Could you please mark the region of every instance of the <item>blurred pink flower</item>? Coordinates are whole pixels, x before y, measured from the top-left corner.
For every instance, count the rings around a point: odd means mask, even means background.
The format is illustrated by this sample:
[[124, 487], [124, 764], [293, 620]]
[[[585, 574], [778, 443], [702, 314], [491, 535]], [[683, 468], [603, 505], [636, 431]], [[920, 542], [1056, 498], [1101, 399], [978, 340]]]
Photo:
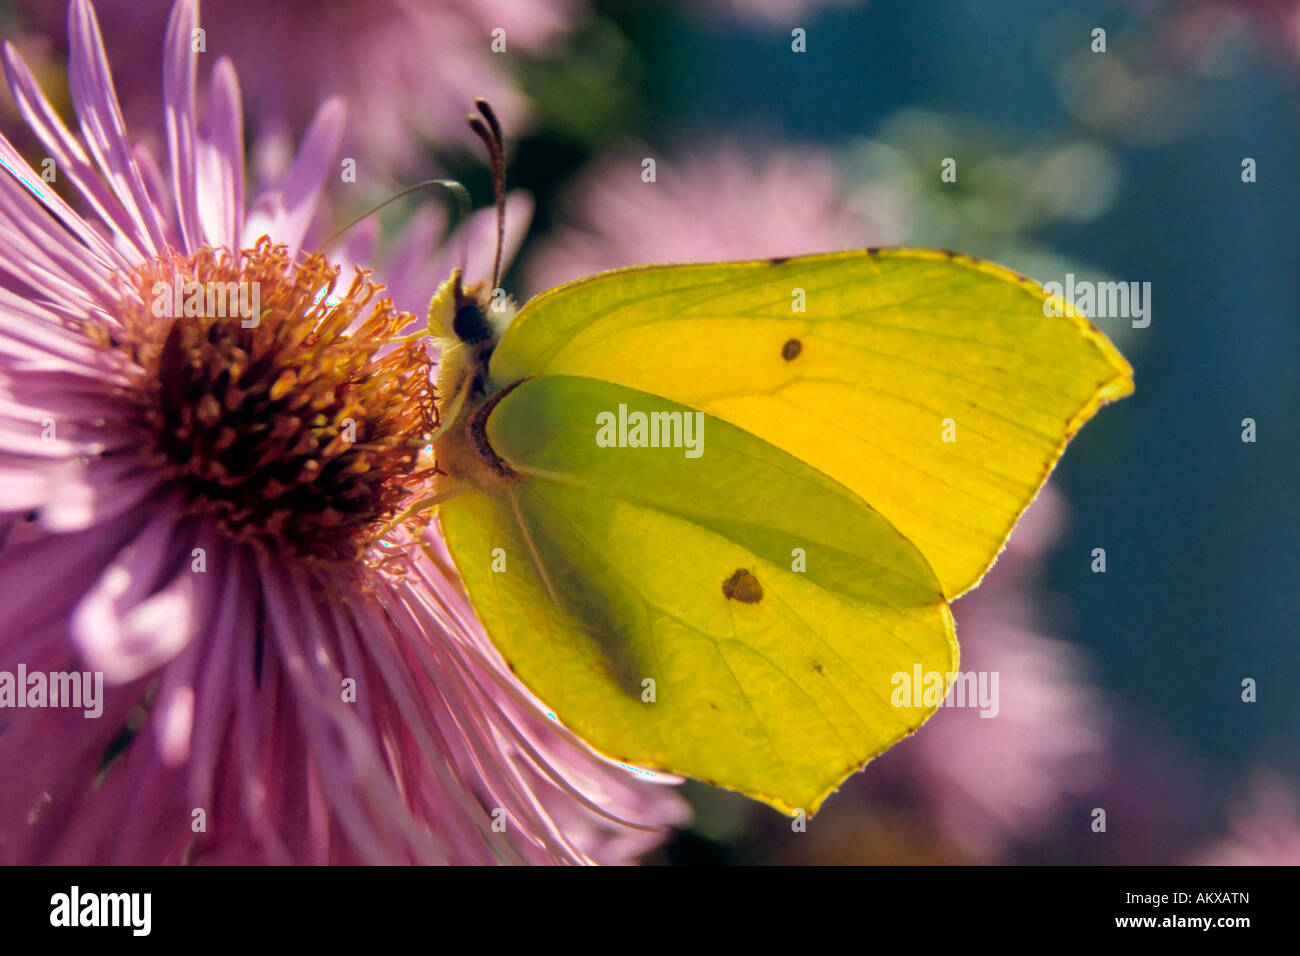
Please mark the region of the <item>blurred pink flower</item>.
[[[91, 3], [72, 0], [70, 86], [83, 137], [66, 129], [13, 47], [4, 47], [5, 72], [21, 114], [56, 162], [60, 185], [89, 211], [78, 214], [0, 136], [0, 567], [9, 605], [0, 626], [0, 672], [99, 671], [106, 684], [98, 720], [74, 708], [0, 710], [0, 861], [34, 863], [176, 863], [625, 862], [654, 844], [686, 813], [673, 789], [605, 760], [559, 726], [510, 674], [475, 620], [437, 536], [400, 531], [377, 543], [374, 533], [427, 482], [413, 451], [428, 433], [429, 362], [420, 343], [388, 350], [394, 334], [412, 324], [364, 274], [343, 282], [322, 255], [298, 256], [343, 134], [345, 110], [334, 100], [320, 109], [282, 183], [245, 213], [243, 127], [238, 81], [229, 60], [216, 60], [202, 126], [189, 38], [198, 14], [194, 0], [175, 3], [163, 52], [167, 135], [166, 168], [128, 140]], [[151, 281], [215, 278], [261, 288], [259, 324], [158, 310]], [[343, 438], [344, 414], [357, 422], [357, 441]]]
[[1244, 31], [1253, 32], [1264, 46], [1278, 55], [1293, 61], [1300, 57], [1300, 0], [1179, 0], [1156, 8], [1159, 14], [1158, 29], [1161, 41], [1183, 59], [1192, 59], [1216, 50], [1226, 41]]
[[[1078, 648], [1040, 633], [1036, 594], [1040, 562], [1066, 523], [1066, 507], [1058, 492], [1049, 484], [1022, 517], [998, 562], [977, 588], [953, 604], [961, 650], [960, 672], [998, 673], [997, 716], [982, 717], [980, 708], [969, 706], [942, 708], [893, 759], [882, 762], [882, 771], [902, 775], [952, 841], [977, 860], [995, 860], [1009, 844], [1036, 839], [1071, 795], [1082, 794], [1102, 778], [1107, 754], [1108, 709], [1102, 695], [1082, 678], [1085, 658]], [[1073, 825], [1087, 827], [1087, 819]]]
[[867, 0], [701, 0], [686, 0], [683, 5], [692, 13], [723, 15], [735, 19], [761, 22], [774, 26], [799, 26], [798, 18], [807, 18], [814, 15], [823, 7], [845, 7], [863, 4]]
[[[239, 65], [249, 108], [259, 130], [275, 117], [301, 131], [325, 97], [344, 94], [352, 108], [343, 147], [357, 159], [359, 176], [412, 168], [426, 142], [453, 139], [476, 145], [464, 122], [476, 96], [488, 98], [505, 126], [516, 133], [525, 127], [529, 110], [528, 96], [511, 77], [511, 55], [550, 51], [585, 10], [583, 0], [356, 0], [350, 2], [224, 0], [205, 24], [207, 54], [232, 56]], [[158, 49], [170, 0], [101, 0], [96, 6], [111, 46], [113, 73], [130, 88], [141, 90], [127, 104], [127, 121], [150, 121], [157, 113], [157, 101], [143, 92], [155, 88]], [[62, 32], [62, 2], [23, 0], [22, 4], [36, 28], [56, 35]], [[493, 52], [494, 30], [504, 30], [505, 53]]]
[[1300, 795], [1279, 776], [1261, 773], [1253, 780], [1246, 796], [1229, 816], [1229, 836], [1206, 852], [1197, 862], [1209, 865], [1245, 865], [1290, 866], [1300, 865]]
[[[732, 142], [674, 157], [658, 156], [646, 147], [632, 147], [597, 161], [567, 191], [561, 223], [526, 263], [526, 282], [533, 293], [602, 270], [649, 263], [716, 261], [798, 255], [880, 244], [898, 239], [896, 223], [869, 220], [849, 209], [835, 162], [829, 155], [811, 148], [747, 149]], [[655, 182], [643, 182], [643, 159], [655, 158]]]
[[1195, 3], [1189, 5], [1211, 7], [1250, 17], [1257, 33], [1265, 43], [1293, 58], [1300, 56], [1300, 0], [1200, 0], [1199, 4]]

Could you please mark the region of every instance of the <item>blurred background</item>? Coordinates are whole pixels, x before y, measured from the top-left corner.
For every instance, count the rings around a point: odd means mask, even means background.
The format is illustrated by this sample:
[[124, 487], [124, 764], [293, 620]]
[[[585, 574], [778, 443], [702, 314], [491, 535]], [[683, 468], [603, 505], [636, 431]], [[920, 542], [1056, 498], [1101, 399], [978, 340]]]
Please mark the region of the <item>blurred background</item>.
[[[592, 0], [205, 3], [208, 52], [232, 57], [245, 90], [252, 173], [273, 177], [287, 133], [299, 137], [326, 94], [345, 94], [357, 182], [332, 186], [332, 227], [424, 176], [453, 175], [487, 204], [491, 182], [462, 118], [474, 96], [488, 96], [502, 116], [511, 145], [510, 188], [532, 196], [532, 218], [504, 285], [519, 298], [596, 270], [645, 262], [753, 258], [883, 244], [936, 245], [995, 260], [1042, 281], [1113, 280], [1151, 283], [1151, 325], [1136, 330], [1127, 319], [1097, 320], [1135, 366], [1137, 392], [1085, 427], [984, 584], [955, 604], [964, 669], [1000, 672], [1000, 714], [950, 708], [849, 781], [806, 828], [737, 795], [687, 783], [696, 818], [647, 863], [1300, 863], [1300, 588], [1300, 523], [1295, 474], [1300, 461], [1300, 281], [1294, 232], [1300, 211], [1300, 0], [904, 2], [900, 0]], [[157, 137], [159, 58], [168, 0], [103, 0], [97, 3], [128, 122], [137, 138]], [[56, 92], [63, 75], [65, 4], [0, 0], [0, 32], [15, 41]], [[395, 242], [423, 229], [434, 246], [457, 225], [418, 195], [384, 210], [375, 267], [381, 281]], [[422, 312], [431, 283], [398, 305]], [[956, 159], [956, 182], [940, 178], [946, 158]], [[643, 159], [655, 159], [655, 182], [643, 182]], [[1245, 418], [1255, 421], [1255, 441], [1242, 441]], [[0, 119], [17, 128], [7, 100]]]

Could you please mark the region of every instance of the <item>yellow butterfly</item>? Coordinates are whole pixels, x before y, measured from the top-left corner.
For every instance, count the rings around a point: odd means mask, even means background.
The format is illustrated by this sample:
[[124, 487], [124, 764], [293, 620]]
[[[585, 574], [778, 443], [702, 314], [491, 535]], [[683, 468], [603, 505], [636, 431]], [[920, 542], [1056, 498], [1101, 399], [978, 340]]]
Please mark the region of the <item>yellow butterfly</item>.
[[[429, 327], [443, 349], [437, 381], [442, 424], [433, 453], [446, 478], [436, 500], [441, 529], [476, 610], [507, 663], [567, 726], [618, 761], [687, 775], [746, 793], [785, 811], [814, 812], [845, 777], [919, 727], [937, 707], [959, 660], [949, 602], [978, 583], [1074, 433], [1101, 405], [1132, 391], [1131, 367], [1103, 335], [1080, 316], [1045, 316], [1043, 287], [996, 265], [932, 249], [872, 249], [782, 260], [632, 268], [601, 274], [539, 294], [515, 315], [492, 301], [493, 283], [466, 290], [457, 271], [432, 299]], [[498, 208], [504, 179], [499, 127], [486, 109], [479, 126], [498, 172]], [[897, 694], [898, 676], [943, 675], [925, 700]]]

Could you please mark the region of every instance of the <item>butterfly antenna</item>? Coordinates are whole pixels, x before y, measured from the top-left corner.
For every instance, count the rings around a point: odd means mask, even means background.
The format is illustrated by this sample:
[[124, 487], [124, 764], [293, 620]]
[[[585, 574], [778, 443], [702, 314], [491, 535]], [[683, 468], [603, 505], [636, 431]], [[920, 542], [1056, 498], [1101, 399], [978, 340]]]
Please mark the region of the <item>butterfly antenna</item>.
[[501, 126], [492, 108], [484, 98], [474, 100], [480, 115], [469, 114], [468, 123], [471, 129], [484, 143], [487, 148], [492, 174], [497, 223], [497, 238], [492, 283], [493, 289], [498, 288], [502, 270], [505, 226], [506, 170], [504, 139]]
[[[461, 183], [452, 180], [438, 179], [430, 179], [402, 189], [361, 214], [336, 231], [320, 244], [318, 248], [322, 250], [333, 243], [349, 230], [365, 219], [374, 214], [389, 204], [419, 190], [431, 187], [441, 187], [451, 192], [456, 198], [461, 221], [466, 221], [472, 205], [469, 193]], [[467, 257], [467, 251], [462, 257]]]

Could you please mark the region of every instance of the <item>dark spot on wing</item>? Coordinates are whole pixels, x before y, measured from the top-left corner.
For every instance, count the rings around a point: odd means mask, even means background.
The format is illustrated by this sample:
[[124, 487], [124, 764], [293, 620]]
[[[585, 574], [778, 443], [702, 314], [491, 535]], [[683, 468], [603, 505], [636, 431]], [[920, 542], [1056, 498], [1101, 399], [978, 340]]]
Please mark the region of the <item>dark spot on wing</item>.
[[820, 675], [824, 675], [824, 670], [823, 666], [819, 661], [813, 660], [812, 665], [813, 669]]
[[781, 352], [782, 356], [786, 361], [790, 361], [796, 358], [802, 352], [802, 342], [798, 339], [790, 339], [784, 343]]
[[770, 265], [781, 265], [789, 261], [791, 257], [772, 257], [767, 260]]
[[763, 598], [763, 589], [755, 576], [748, 570], [741, 568], [732, 573], [722, 584], [722, 590], [726, 598], [748, 604], [758, 603]]
[[709, 704], [710, 708], [714, 710], [718, 710], [718, 706], [717, 704], [713, 702], [709, 702]]

